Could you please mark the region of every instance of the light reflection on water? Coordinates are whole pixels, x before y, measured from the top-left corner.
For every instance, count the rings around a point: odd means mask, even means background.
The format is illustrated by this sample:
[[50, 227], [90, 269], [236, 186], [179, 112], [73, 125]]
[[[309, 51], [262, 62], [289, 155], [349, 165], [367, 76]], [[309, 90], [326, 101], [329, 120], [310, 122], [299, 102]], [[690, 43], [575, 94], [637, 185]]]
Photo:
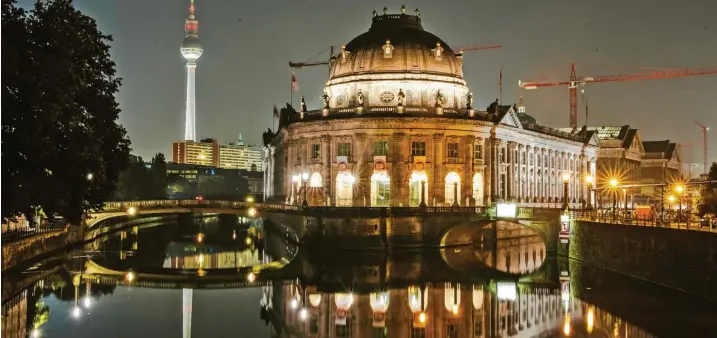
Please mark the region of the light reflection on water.
[[[570, 276], [573, 270], [607, 276], [603, 273], [585, 270], [575, 263], [546, 257], [544, 242], [535, 233], [515, 225], [502, 225], [496, 232], [498, 241], [488, 237], [471, 245], [435, 251], [398, 253], [300, 253], [291, 268], [301, 267], [282, 278], [251, 283], [201, 283], [208, 277], [217, 278], [250, 267], [271, 262], [296, 251], [264, 231], [261, 223], [246, 224], [213, 218], [190, 224], [136, 227], [95, 242], [64, 257], [49, 260], [37, 268], [11, 279], [11, 286], [23, 290], [3, 301], [2, 337], [25, 337], [34, 333], [55, 337], [112, 336], [131, 337], [158, 336], [235, 336], [386, 337], [531, 337], [536, 336], [653, 337], [644, 330], [608, 310], [579, 298], [580, 294], [595, 298], [610, 297], [610, 290], [599, 291], [601, 285]], [[114, 271], [135, 273], [138, 279], [131, 282], [99, 276]], [[160, 276], [149, 281], [142, 276]], [[232, 284], [243, 288], [226, 288]]]

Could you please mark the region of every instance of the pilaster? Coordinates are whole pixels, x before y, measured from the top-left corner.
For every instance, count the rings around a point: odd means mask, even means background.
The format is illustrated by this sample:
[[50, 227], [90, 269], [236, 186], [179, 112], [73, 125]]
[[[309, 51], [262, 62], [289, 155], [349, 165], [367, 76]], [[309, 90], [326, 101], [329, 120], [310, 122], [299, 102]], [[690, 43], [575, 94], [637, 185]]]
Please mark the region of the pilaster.
[[437, 133], [433, 135], [433, 151], [432, 168], [431, 172], [433, 177], [427, 177], [432, 183], [432, 187], [429, 187], [429, 190], [427, 203], [431, 206], [434, 198], [437, 205], [442, 205], [445, 201], [445, 173], [444, 166], [445, 158], [444, 154], [445, 150], [445, 134]]

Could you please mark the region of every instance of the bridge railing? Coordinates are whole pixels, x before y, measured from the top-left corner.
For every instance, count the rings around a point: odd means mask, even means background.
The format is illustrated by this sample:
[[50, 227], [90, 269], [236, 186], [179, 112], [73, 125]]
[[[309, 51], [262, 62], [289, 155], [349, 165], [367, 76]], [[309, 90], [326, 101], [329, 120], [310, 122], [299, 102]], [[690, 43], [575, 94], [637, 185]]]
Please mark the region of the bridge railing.
[[643, 217], [628, 215], [627, 217], [623, 211], [614, 213], [606, 210], [585, 210], [583, 211], [571, 211], [571, 218], [577, 220], [613, 224], [636, 226], [658, 227], [687, 230], [717, 232], [717, 226], [710, 224], [703, 224], [693, 221], [691, 222], [687, 219], [678, 219], [674, 217], [666, 217], [661, 219], [656, 215], [648, 215]]

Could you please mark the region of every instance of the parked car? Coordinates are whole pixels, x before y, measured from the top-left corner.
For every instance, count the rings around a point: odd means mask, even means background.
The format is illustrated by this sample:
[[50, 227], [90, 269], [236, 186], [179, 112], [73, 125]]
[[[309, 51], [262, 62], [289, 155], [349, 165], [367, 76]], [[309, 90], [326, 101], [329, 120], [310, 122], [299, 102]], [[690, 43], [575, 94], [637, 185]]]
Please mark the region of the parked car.
[[711, 229], [717, 228], [717, 215], [713, 214], [705, 214], [704, 216], [700, 217], [699, 221], [700, 227], [708, 227], [713, 228]]

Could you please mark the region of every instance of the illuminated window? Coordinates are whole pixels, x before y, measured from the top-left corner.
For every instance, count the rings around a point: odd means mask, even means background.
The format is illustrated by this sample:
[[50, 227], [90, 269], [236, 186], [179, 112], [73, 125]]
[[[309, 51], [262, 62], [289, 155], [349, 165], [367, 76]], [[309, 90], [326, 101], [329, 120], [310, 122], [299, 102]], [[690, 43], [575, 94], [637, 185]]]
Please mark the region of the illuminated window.
[[474, 158], [477, 159], [483, 159], [483, 145], [481, 144], [475, 144], [474, 147]]
[[392, 53], [394, 49], [394, 46], [392, 46], [390, 40], [387, 39], [385, 44], [382, 47], [384, 51], [383, 56], [385, 58], [390, 58], [392, 57]]
[[377, 141], [379, 142], [374, 142], [374, 156], [386, 156], [388, 152], [388, 143], [385, 141]]
[[448, 143], [447, 146], [447, 157], [452, 158], [456, 158], [458, 157], [459, 149], [459, 144], [457, 143]]
[[350, 156], [351, 152], [351, 143], [338, 143], [338, 156]]
[[411, 153], [412, 156], [426, 156], [426, 143], [424, 142], [412, 142]]
[[313, 159], [317, 159], [320, 157], [321, 153], [320, 148], [320, 144], [312, 144], [311, 158]]

